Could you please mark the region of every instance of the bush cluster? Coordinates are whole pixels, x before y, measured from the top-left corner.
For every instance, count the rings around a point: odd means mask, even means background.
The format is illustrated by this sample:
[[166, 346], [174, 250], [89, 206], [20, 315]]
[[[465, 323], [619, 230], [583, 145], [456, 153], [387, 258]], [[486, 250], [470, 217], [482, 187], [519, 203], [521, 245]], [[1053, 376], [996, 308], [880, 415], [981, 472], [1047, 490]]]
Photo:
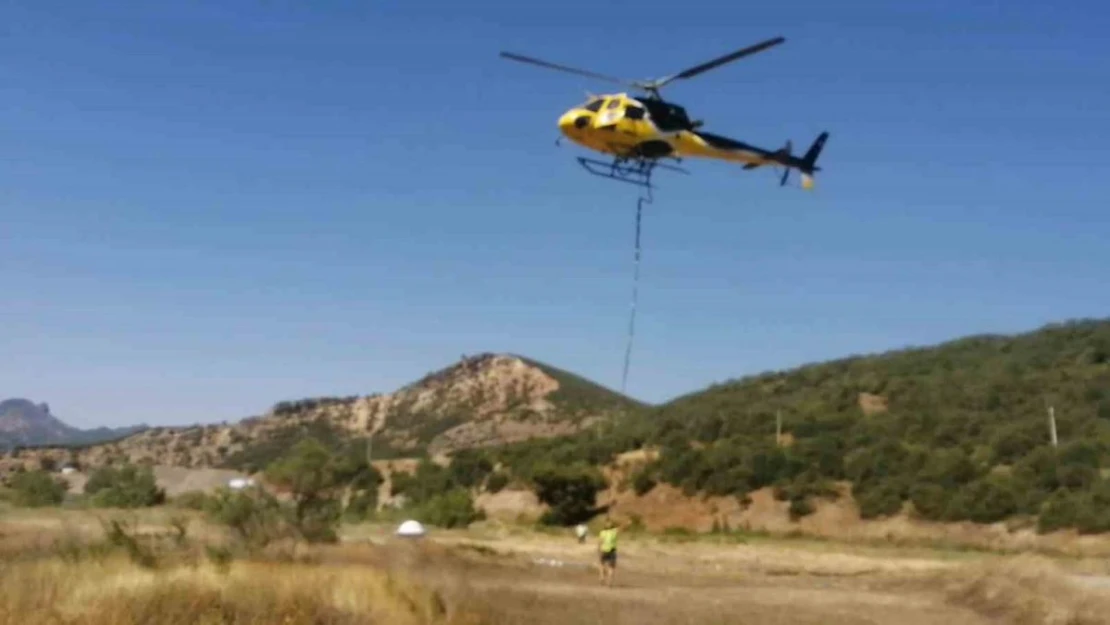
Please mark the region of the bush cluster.
[[447, 528], [464, 527], [485, 517], [475, 506], [470, 490], [485, 478], [492, 465], [475, 454], [461, 454], [462, 462], [453, 462], [446, 468], [424, 458], [413, 474], [397, 473], [392, 474], [391, 495], [404, 495], [406, 511], [414, 518], [426, 524]]
[[94, 506], [116, 508], [136, 508], [160, 505], [165, 502], [165, 491], [158, 486], [151, 467], [139, 466], [127, 463], [117, 466], [107, 466], [96, 469], [90, 476], [83, 490]]
[[57, 505], [63, 503], [67, 490], [67, 485], [61, 480], [44, 470], [18, 472], [12, 476], [9, 485], [12, 491], [14, 504], [26, 507], [40, 507]]

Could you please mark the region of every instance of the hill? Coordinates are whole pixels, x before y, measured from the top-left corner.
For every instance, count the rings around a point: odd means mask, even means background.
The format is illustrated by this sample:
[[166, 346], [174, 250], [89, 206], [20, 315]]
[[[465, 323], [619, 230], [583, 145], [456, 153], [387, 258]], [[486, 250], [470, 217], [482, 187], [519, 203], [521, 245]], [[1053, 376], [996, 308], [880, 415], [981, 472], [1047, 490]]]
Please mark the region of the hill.
[[[746, 520], [749, 506], [770, 496], [796, 521], [830, 505], [864, 520], [897, 517], [925, 522], [991, 524], [1003, 521], [1044, 531], [1066, 528], [1092, 533], [1110, 531], [1110, 331], [1110, 320], [1083, 320], [1051, 325], [1022, 334], [970, 336], [940, 344], [851, 357], [731, 380], [631, 415], [595, 432], [513, 444], [491, 451], [491, 461], [503, 463], [517, 479], [527, 483], [553, 470], [584, 476], [601, 469], [610, 480], [598, 503], [617, 506], [611, 511], [661, 519], [685, 519], [682, 524], [706, 528], [715, 518], [694, 518], [690, 511], [734, 510], [733, 519]], [[1050, 406], [1056, 417], [1058, 446], [1051, 443], [1048, 416]]]
[[[640, 443], [660, 449], [659, 458], [643, 467], [633, 478], [637, 491], [647, 494], [658, 481], [679, 487], [688, 495], [733, 496], [743, 500], [756, 490], [771, 487], [797, 518], [812, 513], [815, 499], [837, 497], [838, 486], [847, 485], [863, 519], [902, 514], [930, 520], [987, 523], [1023, 517], [1045, 530], [1071, 526], [1090, 533], [1110, 530], [1110, 482], [1103, 477], [1110, 462], [1110, 320], [1084, 320], [1052, 325], [1014, 336], [986, 335], [968, 337], [933, 346], [849, 358], [733, 380], [667, 402], [634, 428]], [[1059, 445], [1051, 445], [1048, 408], [1055, 411]], [[782, 438], [776, 437], [776, 417], [781, 416]], [[615, 451], [630, 443], [627, 432]]]
[[26, 399], [14, 398], [0, 401], [0, 444], [6, 447], [17, 446], [60, 445], [84, 445], [121, 438], [141, 430], [146, 426], [138, 426], [114, 429], [110, 428], [99, 428], [84, 430], [70, 426], [52, 414], [47, 403], [38, 404]]
[[22, 450], [20, 462], [47, 456], [60, 460], [74, 454], [73, 460], [87, 466], [98, 466], [115, 459], [196, 468], [214, 467], [255, 471], [285, 452], [295, 441], [309, 434], [337, 447], [372, 436], [374, 457], [381, 458], [443, 454], [459, 450], [576, 433], [600, 421], [641, 409], [642, 404], [570, 373], [513, 355], [484, 354], [464, 359], [391, 393], [346, 397], [326, 397], [278, 402], [268, 413], [231, 424], [152, 428], [110, 444], [88, 446], [72, 453], [61, 449]]

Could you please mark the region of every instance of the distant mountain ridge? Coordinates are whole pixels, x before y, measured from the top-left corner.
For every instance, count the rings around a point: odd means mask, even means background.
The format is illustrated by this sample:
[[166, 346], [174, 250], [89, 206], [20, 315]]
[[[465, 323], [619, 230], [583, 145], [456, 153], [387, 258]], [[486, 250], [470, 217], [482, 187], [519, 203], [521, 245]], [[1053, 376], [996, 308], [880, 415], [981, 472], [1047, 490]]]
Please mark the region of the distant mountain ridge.
[[71, 426], [52, 414], [47, 403], [37, 403], [24, 398], [14, 398], [0, 401], [0, 444], [8, 447], [15, 446], [33, 446], [54, 445], [65, 446], [93, 444], [121, 438], [145, 430], [147, 426], [143, 425], [115, 428], [102, 427], [85, 430]]

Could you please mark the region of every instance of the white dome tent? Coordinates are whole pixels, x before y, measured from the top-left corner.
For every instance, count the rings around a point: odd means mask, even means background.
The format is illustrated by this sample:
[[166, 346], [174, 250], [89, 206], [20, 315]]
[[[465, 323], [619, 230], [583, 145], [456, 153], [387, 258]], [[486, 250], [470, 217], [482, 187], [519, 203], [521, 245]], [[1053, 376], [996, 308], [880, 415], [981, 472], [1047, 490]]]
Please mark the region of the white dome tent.
[[426, 531], [423, 525], [417, 521], [409, 519], [401, 523], [396, 532], [397, 536], [414, 538], [424, 536]]

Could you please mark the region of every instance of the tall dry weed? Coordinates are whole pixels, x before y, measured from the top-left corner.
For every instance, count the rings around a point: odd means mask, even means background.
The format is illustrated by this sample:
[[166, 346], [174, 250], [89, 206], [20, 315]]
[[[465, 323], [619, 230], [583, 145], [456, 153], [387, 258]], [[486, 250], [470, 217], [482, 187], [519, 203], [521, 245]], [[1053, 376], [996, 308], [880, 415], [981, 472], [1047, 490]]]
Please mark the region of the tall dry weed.
[[277, 624], [296, 625], [356, 625], [369, 624], [426, 625], [450, 622], [447, 605], [439, 595], [386, 573], [363, 567], [343, 566], [319, 566], [291, 563], [233, 563], [225, 569], [204, 563], [163, 569], [143, 568], [125, 557], [116, 556], [104, 559], [67, 562], [60, 559], [14, 563], [0, 569], [0, 622], [33, 625], [130, 625], [157, 623], [161, 625], [210, 624], [243, 625]]
[[967, 568], [955, 574], [955, 579], [947, 582], [947, 595], [950, 602], [967, 607], [998, 622], [1015, 625], [1110, 625], [1110, 597], [1106, 591], [1101, 592], [1082, 587], [1057, 565], [1048, 559], [1037, 556], [1023, 556], [1015, 558]]

